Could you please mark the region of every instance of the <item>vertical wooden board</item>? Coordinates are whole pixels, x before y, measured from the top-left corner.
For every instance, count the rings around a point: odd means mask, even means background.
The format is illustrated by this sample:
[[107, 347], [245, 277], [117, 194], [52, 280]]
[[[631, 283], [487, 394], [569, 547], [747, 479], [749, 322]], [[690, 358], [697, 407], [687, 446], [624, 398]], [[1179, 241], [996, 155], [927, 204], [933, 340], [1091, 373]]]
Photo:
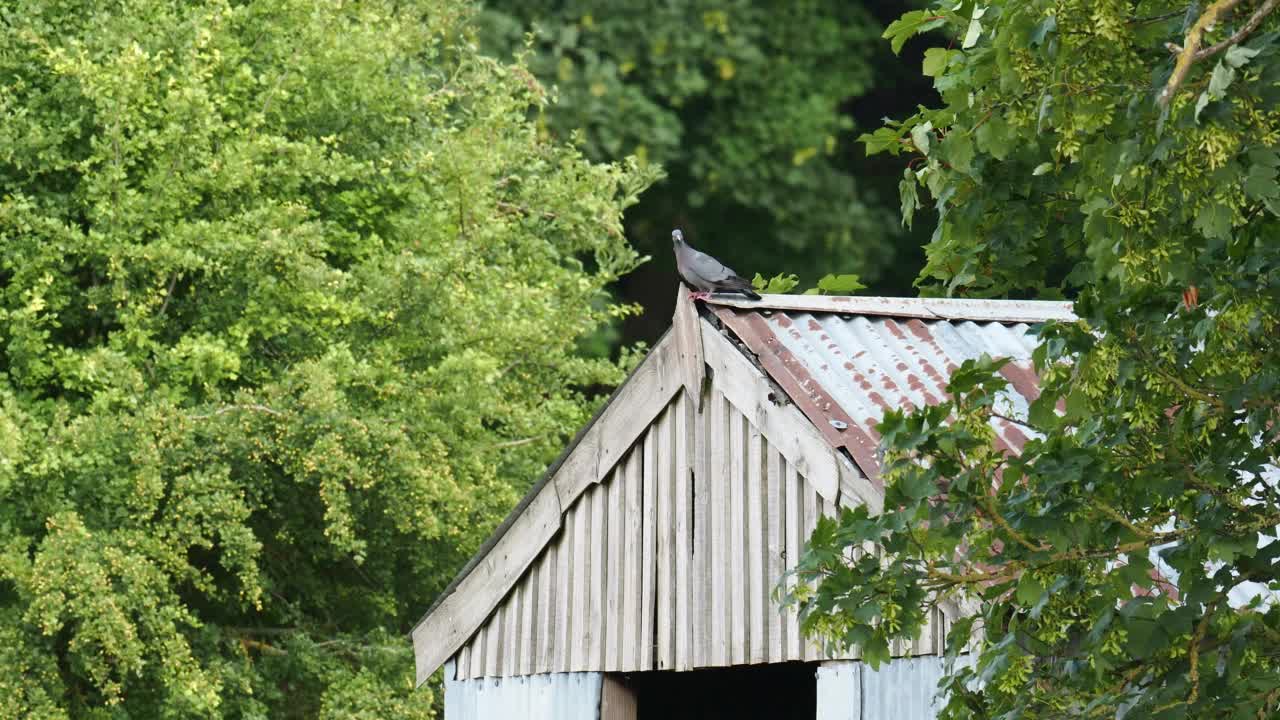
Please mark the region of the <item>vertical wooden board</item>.
[[577, 535], [576, 506], [571, 508], [564, 519], [557, 557], [557, 577], [555, 609], [555, 621], [554, 666], [557, 672], [568, 672], [571, 667], [572, 628], [571, 623], [575, 562], [574, 558], [575, 536]]
[[522, 582], [518, 582], [511, 590], [505, 603], [504, 613], [503, 646], [501, 650], [501, 675], [506, 676], [519, 675], [520, 621], [522, 610], [519, 603]]
[[745, 663], [750, 627], [746, 611], [747, 597], [749, 590], [746, 528], [747, 504], [746, 475], [747, 435], [745, 418], [731, 404], [728, 413], [730, 425], [729, 432], [730, 456], [728, 466], [728, 505], [730, 514], [728, 547], [729, 567], [729, 579], [727, 586], [729, 596], [730, 618], [729, 634], [730, 662], [736, 665]]
[[640, 455], [634, 452], [625, 460], [625, 540], [627, 547], [625, 566], [626, 587], [623, 596], [623, 608], [622, 621], [623, 625], [620, 669], [624, 671], [634, 671], [639, 669], [639, 622], [642, 527], [642, 508]]
[[[453, 680], [465, 680], [469, 678], [470, 648], [470, 642], [463, 645], [459, 650], [453, 662], [454, 670]], [[450, 678], [447, 670], [445, 676], [446, 684]]]
[[670, 405], [651, 430], [650, 439], [656, 434], [655, 470], [657, 505], [654, 512], [657, 531], [657, 565], [655, 589], [657, 607], [655, 632], [657, 665], [656, 670], [671, 670], [674, 665], [674, 548], [674, 434], [676, 406]]
[[710, 665], [711, 630], [710, 615], [710, 583], [709, 560], [711, 556], [710, 519], [709, 509], [711, 492], [710, 449], [711, 408], [714, 404], [714, 392], [707, 389], [694, 415], [695, 437], [695, 465], [691, 480], [693, 495], [692, 522], [692, 552], [690, 570], [690, 662], [695, 668]]
[[480, 629], [476, 630], [476, 634], [471, 636], [471, 642], [466, 644], [471, 647], [471, 652], [467, 654], [471, 656], [471, 667], [467, 671], [467, 679], [484, 678], [484, 649], [485, 645], [484, 636], [484, 627], [482, 624]]
[[525, 581], [522, 585], [521, 614], [520, 661], [518, 671], [522, 676], [535, 673], [537, 637], [540, 631], [537, 621], [538, 584], [541, 578], [539, 573], [541, 564], [539, 559], [527, 572]]
[[484, 676], [489, 677], [496, 677], [501, 675], [503, 615], [503, 605], [500, 604], [493, 612], [486, 624], [484, 668]]
[[692, 514], [691, 455], [696, 443], [692, 435], [696, 431], [693, 421], [692, 407], [687, 395], [682, 394], [677, 399], [675, 417], [674, 538], [674, 636], [675, 670], [687, 670], [691, 668], [690, 641], [692, 631], [689, 612], [690, 584], [689, 570], [693, 551], [691, 527]]
[[748, 587], [746, 609], [749, 629], [747, 655], [747, 661], [751, 663], [766, 662], [768, 637], [767, 630], [768, 595], [765, 583], [765, 569], [768, 563], [765, 546], [764, 508], [768, 501], [765, 497], [765, 476], [763, 439], [755, 428], [748, 424], [747, 433], [746, 488], [746, 551], [748, 576], [747, 581]]
[[600, 705], [600, 720], [636, 720], [638, 716], [638, 700], [634, 691], [619, 677], [608, 675], [604, 675], [602, 679]]
[[655, 631], [654, 625], [656, 594], [656, 537], [657, 525], [655, 509], [657, 489], [657, 478], [656, 439], [651, 431], [643, 440], [642, 473], [642, 520], [642, 534], [641, 617], [640, 670], [653, 670]]
[[785, 498], [783, 470], [783, 460], [775, 448], [766, 445], [767, 466], [765, 471], [766, 525], [766, 551], [769, 559], [766, 565], [766, 589], [770, 599], [765, 605], [768, 640], [767, 662], [781, 662], [783, 658], [782, 635], [784, 621], [779, 605], [771, 602], [772, 592], [783, 576], [785, 547], [782, 523]]
[[606, 577], [607, 587], [605, 654], [604, 670], [617, 672], [620, 668], [620, 642], [623, 625], [622, 610], [625, 587], [623, 567], [626, 548], [624, 540], [625, 501], [623, 473], [622, 468], [616, 468], [607, 480], [608, 524], [608, 561]]
[[590, 606], [589, 625], [587, 634], [588, 650], [588, 669], [596, 671], [603, 667], [603, 656], [605, 636], [605, 576], [607, 540], [607, 517], [606, 492], [604, 484], [598, 484], [591, 489], [592, 525], [592, 535], [590, 545]]
[[[804, 527], [801, 543], [802, 552], [816, 526], [821, 499], [806, 478], [801, 478], [801, 491], [803, 503]], [[806, 638], [802, 640], [804, 658], [808, 660], [821, 659], [820, 649], [816, 641]]]
[[[819, 495], [818, 499], [820, 511], [820, 515], [832, 518], [836, 517], [837, 511], [836, 505], [830, 500]], [[825, 640], [815, 642], [821, 650], [820, 658], [827, 659], [831, 659], [836, 658], [838, 654], [833, 647], [829, 647]]]
[[587, 661], [590, 581], [590, 546], [593, 540], [591, 530], [591, 507], [588, 493], [584, 493], [578, 500], [574, 508], [574, 537], [572, 583], [572, 599], [570, 622], [571, 632], [570, 671], [585, 671], [589, 669]]
[[[800, 557], [803, 530], [801, 500], [801, 481], [793, 464], [785, 461], [783, 470], [785, 491], [784, 524], [786, 544], [785, 549], [786, 555], [785, 559], [786, 569], [791, 572], [796, 566]], [[785, 617], [786, 634], [785, 643], [786, 660], [803, 660], [799, 635], [798, 618], [796, 610], [792, 605], [786, 612]], [[794, 580], [789, 580], [788, 588], [794, 585]]]
[[554, 650], [556, 641], [555, 608], [560, 602], [556, 582], [557, 551], [561, 541], [559, 537], [544, 549], [539, 565], [539, 593], [537, 610], [538, 614], [537, 657], [534, 673], [548, 673], [554, 670]]
[[716, 391], [711, 398], [711, 421], [708, 430], [708, 443], [711, 451], [708, 458], [709, 482], [709, 512], [711, 551], [707, 570], [710, 582], [710, 613], [707, 619], [710, 632], [710, 654], [706, 664], [720, 666], [728, 665], [727, 625], [729, 620], [726, 589], [726, 577], [728, 569], [728, 553], [726, 544], [728, 536], [727, 519], [727, 439], [726, 400]]

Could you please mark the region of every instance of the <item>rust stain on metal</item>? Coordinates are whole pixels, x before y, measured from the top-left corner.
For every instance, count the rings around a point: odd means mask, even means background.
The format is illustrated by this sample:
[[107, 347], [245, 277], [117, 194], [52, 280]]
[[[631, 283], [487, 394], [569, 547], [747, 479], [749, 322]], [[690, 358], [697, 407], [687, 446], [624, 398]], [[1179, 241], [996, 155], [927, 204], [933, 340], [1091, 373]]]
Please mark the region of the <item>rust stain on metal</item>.
[[[848, 310], [830, 305], [807, 305], [805, 300], [768, 308], [712, 306], [726, 328], [737, 336], [835, 449], [845, 448], [861, 470], [877, 484], [880, 469], [876, 454], [881, 437], [874, 429], [888, 409], [911, 410], [949, 400], [948, 380], [963, 362], [985, 355], [1014, 357], [1001, 371], [1010, 384], [1000, 395], [1015, 413], [1024, 413], [1039, 395], [1038, 377], [1030, 365], [1030, 345], [1021, 314], [1032, 315], [1024, 321], [1035, 322], [1034, 312], [1065, 313], [1058, 306], [963, 302], [955, 306], [965, 313], [958, 318], [943, 314], [926, 315], [934, 306], [866, 298], [856, 298]], [[992, 422], [997, 450], [1017, 454], [1029, 439], [1027, 430], [997, 417]], [[953, 303], [941, 303], [938, 307], [951, 310]]]
[[[844, 448], [861, 470], [878, 489], [883, 487], [879, 478], [879, 464], [875, 458], [878, 442], [872, 440], [858, 423], [851, 418], [840, 403], [836, 402], [808, 371], [804, 363], [781, 344], [766, 320], [757, 313], [735, 312], [727, 308], [716, 308], [716, 313], [729, 328], [755, 353], [766, 370], [791, 396], [796, 405], [814, 425], [833, 449]], [[843, 423], [847, 428], [842, 431], [832, 426], [831, 419]], [[792, 325], [791, 332], [798, 332]]]

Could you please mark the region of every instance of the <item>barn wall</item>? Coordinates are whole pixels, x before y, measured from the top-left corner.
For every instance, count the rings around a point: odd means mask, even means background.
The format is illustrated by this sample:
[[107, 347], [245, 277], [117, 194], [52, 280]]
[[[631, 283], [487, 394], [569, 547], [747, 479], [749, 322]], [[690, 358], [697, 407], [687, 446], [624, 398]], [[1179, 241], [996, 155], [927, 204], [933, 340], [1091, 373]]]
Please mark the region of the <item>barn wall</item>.
[[[456, 656], [456, 679], [589, 671], [675, 670], [832, 657], [801, 637], [794, 612], [783, 612], [773, 597], [776, 581], [794, 566], [820, 514], [835, 510], [727, 398], [713, 387], [703, 394], [701, 411], [681, 392], [600, 483], [592, 486], [566, 511], [561, 531]], [[936, 623], [918, 642], [894, 648], [898, 654], [930, 653], [940, 646], [942, 623]]]
[[837, 661], [825, 663], [819, 667], [817, 674], [817, 720], [933, 720], [937, 715], [936, 693], [938, 680], [943, 676], [944, 658], [937, 656], [895, 658], [874, 670], [862, 662]]
[[602, 673], [559, 673], [507, 678], [481, 678], [463, 681], [452, 679], [454, 674], [451, 662], [445, 668], [445, 720], [485, 720], [513, 718], [524, 720], [599, 720], [600, 699], [602, 680]]

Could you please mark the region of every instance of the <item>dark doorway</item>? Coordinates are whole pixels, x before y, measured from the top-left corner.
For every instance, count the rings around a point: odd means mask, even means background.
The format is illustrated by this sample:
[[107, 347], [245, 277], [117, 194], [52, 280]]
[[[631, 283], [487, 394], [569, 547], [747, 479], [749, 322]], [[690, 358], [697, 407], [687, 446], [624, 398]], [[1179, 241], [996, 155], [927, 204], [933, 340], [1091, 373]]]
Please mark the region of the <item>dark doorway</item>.
[[638, 720], [813, 720], [816, 715], [816, 663], [787, 663], [698, 670], [686, 672], [654, 672], [629, 674], [626, 679], [638, 702]]

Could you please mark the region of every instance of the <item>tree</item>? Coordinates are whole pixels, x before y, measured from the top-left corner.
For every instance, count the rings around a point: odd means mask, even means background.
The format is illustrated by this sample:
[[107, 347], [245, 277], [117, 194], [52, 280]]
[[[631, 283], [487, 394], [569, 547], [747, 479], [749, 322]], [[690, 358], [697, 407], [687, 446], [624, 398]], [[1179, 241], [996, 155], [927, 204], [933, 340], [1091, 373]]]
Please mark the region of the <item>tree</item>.
[[[1025, 415], [1010, 417], [1031, 438], [1017, 457], [995, 449], [990, 420], [1013, 412], [1000, 398], [999, 358], [966, 364], [954, 374], [946, 403], [909, 413], [889, 412], [883, 424], [885, 511], [876, 517], [859, 508], [817, 527], [800, 575], [817, 587], [799, 590], [807, 630], [861, 648], [870, 662], [884, 661], [889, 639], [915, 635], [931, 605], [954, 601], [969, 611], [950, 632], [948, 656], [972, 649], [972, 662], [953, 664], [942, 684], [946, 717], [1272, 717], [1280, 708], [1280, 620], [1278, 572], [1280, 384], [1280, 190], [1275, 181], [1280, 161], [1280, 21], [1275, 2], [1075, 2], [1035, 1], [947, 4], [907, 14], [884, 33], [896, 46], [912, 34], [941, 27], [955, 41], [926, 51], [924, 64], [944, 102], [865, 137], [869, 150], [909, 156], [900, 194], [908, 221], [923, 187], [940, 213], [919, 283], [926, 294], [1073, 296], [1080, 321], [1042, 326], [1036, 358], [1042, 393]], [[853, 561], [852, 548], [881, 547]]]
[[[670, 318], [670, 279], [675, 277], [669, 232], [680, 224], [692, 241], [747, 273], [783, 265], [808, 281], [827, 271], [855, 272], [872, 283], [893, 269], [899, 226], [887, 207], [893, 202], [858, 174], [849, 102], [867, 92], [877, 78], [872, 59], [878, 25], [863, 2], [708, 0], [690, 3], [492, 0], [483, 16], [485, 45], [502, 54], [527, 49], [530, 69], [558, 95], [542, 120], [548, 132], [563, 138], [580, 137], [587, 156], [603, 161], [632, 154], [663, 166], [668, 174], [627, 217], [628, 235], [640, 252], [652, 255], [652, 261], [622, 281], [621, 293], [652, 311], [630, 322], [648, 325], [639, 335], [657, 337]], [[891, 196], [896, 179], [890, 178], [885, 195]]]
[[540, 136], [528, 112], [546, 103], [545, 91], [525, 69], [479, 55], [463, 1], [318, 3], [312, 0], [65, 2], [17, 2], [0, 9], [0, 533], [0, 717], [430, 717], [432, 693], [412, 691], [412, 655], [405, 634], [424, 607], [593, 407], [589, 388], [618, 382], [624, 366], [577, 356], [575, 341], [628, 308], [603, 302], [603, 288], [638, 262], [622, 235], [621, 214], [656, 173], [635, 163], [600, 165]]

